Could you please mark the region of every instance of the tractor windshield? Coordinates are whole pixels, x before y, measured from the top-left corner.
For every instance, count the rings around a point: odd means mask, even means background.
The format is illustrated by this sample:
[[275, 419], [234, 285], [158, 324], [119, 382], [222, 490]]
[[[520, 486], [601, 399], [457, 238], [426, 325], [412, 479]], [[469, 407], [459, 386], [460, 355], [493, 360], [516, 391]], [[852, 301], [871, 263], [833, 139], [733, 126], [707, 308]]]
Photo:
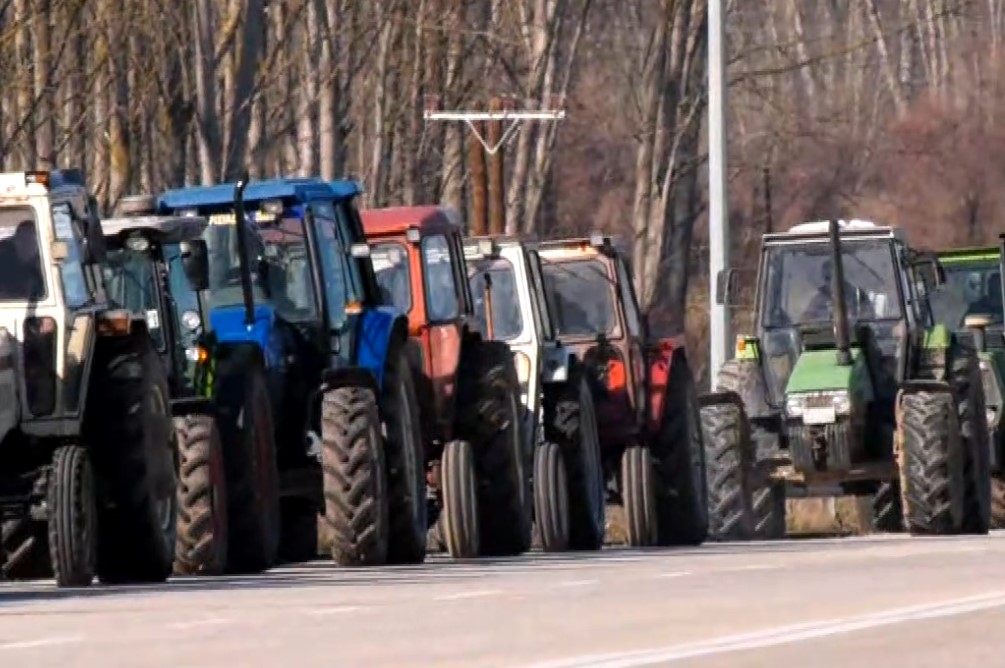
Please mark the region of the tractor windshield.
[[[832, 322], [834, 309], [831, 294], [831, 249], [827, 242], [769, 245], [765, 251], [766, 276], [763, 288], [761, 324], [766, 328], [780, 328], [809, 324]], [[902, 315], [892, 248], [887, 241], [842, 241], [842, 251], [847, 311], [850, 321], [899, 320]]]
[[38, 301], [46, 298], [47, 292], [39, 254], [39, 244], [34, 211], [29, 207], [0, 207], [0, 301]]
[[408, 255], [404, 246], [397, 242], [384, 242], [373, 245], [371, 249], [371, 259], [383, 304], [396, 306], [406, 314], [410, 311], [412, 304], [408, 259]]
[[612, 335], [617, 326], [612, 280], [604, 263], [596, 259], [579, 260], [543, 263], [545, 287], [556, 307], [555, 324], [558, 336], [591, 337], [601, 334]]
[[164, 351], [165, 342], [164, 338], [163, 325], [160, 321], [160, 307], [157, 282], [153, 261], [145, 252], [139, 252], [126, 249], [121, 249], [108, 252], [103, 267], [105, 287], [109, 302], [116, 307], [141, 315], [146, 319], [148, 330], [157, 350]]
[[474, 270], [468, 278], [474, 302], [475, 316], [479, 324], [480, 331], [487, 332], [487, 325], [485, 303], [486, 293], [486, 276], [490, 278], [492, 311], [493, 337], [498, 340], [509, 341], [517, 338], [522, 333], [523, 325], [520, 307], [520, 302], [513, 265], [507, 260], [501, 259], [492, 262], [490, 266], [481, 267], [474, 264], [469, 267]]
[[1002, 284], [998, 256], [994, 254], [983, 258], [943, 258], [941, 262], [945, 272], [946, 282], [932, 294], [931, 303], [936, 321], [944, 323], [952, 329], [962, 330], [964, 321], [967, 315], [984, 314], [992, 316], [992, 325], [1003, 325], [1003, 314]]

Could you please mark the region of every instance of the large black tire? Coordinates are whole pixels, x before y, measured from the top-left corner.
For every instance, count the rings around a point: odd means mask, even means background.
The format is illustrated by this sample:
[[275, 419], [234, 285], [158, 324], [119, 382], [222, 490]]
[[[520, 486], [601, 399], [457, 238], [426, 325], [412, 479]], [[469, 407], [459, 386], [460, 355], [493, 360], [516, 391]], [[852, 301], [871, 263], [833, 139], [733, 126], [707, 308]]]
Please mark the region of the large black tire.
[[389, 542], [389, 528], [386, 465], [376, 398], [371, 390], [358, 387], [339, 387], [326, 392], [322, 399], [322, 459], [326, 522], [330, 533], [332, 558], [339, 566], [369, 566], [384, 565], [387, 561]]
[[893, 533], [902, 532], [904, 525], [904, 520], [902, 498], [899, 480], [894, 480], [881, 483], [872, 500], [872, 518], [871, 523], [873, 532]]
[[1005, 529], [1005, 481], [998, 473], [991, 478], [991, 528], [996, 529]]
[[659, 530], [657, 492], [657, 481], [654, 461], [648, 448], [640, 445], [631, 445], [625, 448], [621, 458], [621, 492], [626, 520], [626, 536], [627, 544], [632, 547], [651, 547], [659, 544]]
[[531, 546], [533, 502], [531, 486], [532, 449], [526, 441], [521, 422], [518, 379], [512, 354], [506, 343], [469, 339], [462, 360], [458, 383], [457, 435], [473, 445], [479, 485], [479, 511], [481, 554], [488, 556], [516, 555], [528, 550]]
[[478, 485], [474, 450], [470, 443], [463, 441], [450, 441], [445, 446], [441, 461], [440, 473], [441, 477], [440, 484], [442, 496], [442, 511], [439, 518], [439, 538], [447, 552], [453, 557], [459, 559], [467, 559], [479, 556], [481, 549]]
[[95, 473], [103, 491], [99, 506], [98, 578], [107, 583], [161, 583], [171, 574], [176, 544], [178, 455], [169, 407], [169, 391], [163, 364], [147, 336], [117, 341], [104, 340], [95, 358], [88, 401], [86, 432], [90, 441]]
[[227, 564], [227, 501], [223, 451], [215, 419], [211, 416], [194, 414], [175, 418], [174, 424], [179, 453], [178, 515], [174, 569], [175, 573], [187, 575], [218, 575], [225, 571]]
[[950, 393], [920, 391], [902, 395], [901, 418], [897, 435], [902, 449], [898, 460], [905, 527], [914, 535], [943, 535], [959, 533], [964, 520], [966, 484], [964, 470], [964, 454], [957, 420], [955, 401]]
[[570, 502], [566, 466], [561, 447], [557, 443], [545, 441], [536, 448], [534, 458], [534, 470], [533, 489], [535, 504], [535, 517], [542, 548], [546, 552], [559, 552], [568, 550], [570, 541]]
[[663, 407], [664, 414], [657, 449], [659, 456], [657, 464], [660, 543], [674, 545], [699, 545], [707, 539], [709, 524], [709, 495], [706, 476], [706, 460], [700, 413], [693, 380], [685, 359], [681, 357], [673, 360], [669, 381], [670, 385]]
[[279, 479], [272, 410], [265, 378], [260, 366], [247, 358], [228, 360], [221, 366], [216, 389], [217, 419], [223, 449], [226, 474], [228, 530], [228, 572], [239, 574], [261, 573], [276, 563], [280, 538]]
[[57, 585], [61, 587], [82, 587], [91, 585], [97, 569], [98, 525], [98, 512], [93, 469], [86, 450], [79, 446], [62, 446], [55, 451], [52, 462], [52, 469], [47, 502], [49, 510], [48, 532], [51, 561]]
[[704, 435], [707, 484], [709, 499], [709, 538], [719, 541], [739, 541], [750, 540], [754, 533], [754, 519], [750, 487], [751, 465], [751, 447], [745, 441], [747, 436], [742, 409], [731, 401], [703, 406], [700, 413]]
[[781, 540], [787, 537], [786, 516], [786, 487], [784, 481], [772, 480], [767, 480], [753, 490], [754, 540]]
[[952, 351], [950, 380], [956, 400], [958, 421], [965, 458], [964, 471], [966, 486], [964, 529], [966, 533], [981, 535], [989, 533], [991, 517], [990, 437], [986, 420], [985, 395], [976, 354], [970, 349], [960, 347]]
[[[544, 397], [544, 433], [547, 444], [554, 444], [558, 451], [554, 455], [536, 451], [534, 484], [535, 508], [543, 545], [546, 551], [583, 550], [599, 550], [603, 544], [606, 512], [605, 489], [598, 428], [591, 390], [580, 374], [574, 373], [569, 382], [545, 388]], [[562, 531], [546, 530], [543, 520], [551, 515], [550, 526]], [[548, 489], [550, 483], [555, 483], [552, 490]]]
[[426, 554], [427, 508], [425, 477], [425, 456], [418, 402], [411, 369], [403, 350], [395, 350], [391, 355], [385, 375], [381, 406], [385, 436], [385, 453], [387, 466], [389, 518], [388, 562], [394, 564], [417, 564], [423, 562]]

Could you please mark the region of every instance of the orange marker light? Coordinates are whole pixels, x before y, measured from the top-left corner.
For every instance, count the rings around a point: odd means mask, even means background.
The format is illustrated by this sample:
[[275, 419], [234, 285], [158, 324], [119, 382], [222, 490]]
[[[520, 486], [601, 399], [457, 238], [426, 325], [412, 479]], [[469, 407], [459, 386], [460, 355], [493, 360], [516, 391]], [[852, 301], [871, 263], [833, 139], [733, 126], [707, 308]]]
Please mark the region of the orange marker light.
[[608, 361], [608, 390], [615, 391], [622, 389], [626, 386], [626, 371], [625, 366], [621, 361], [615, 360]]

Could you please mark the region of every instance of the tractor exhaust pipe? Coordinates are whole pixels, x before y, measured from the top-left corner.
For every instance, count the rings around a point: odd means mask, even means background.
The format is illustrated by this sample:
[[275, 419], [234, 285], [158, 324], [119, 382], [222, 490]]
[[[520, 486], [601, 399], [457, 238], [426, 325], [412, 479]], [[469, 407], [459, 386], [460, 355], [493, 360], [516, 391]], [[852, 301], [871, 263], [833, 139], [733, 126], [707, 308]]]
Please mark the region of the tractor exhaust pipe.
[[239, 256], [239, 267], [243, 300], [245, 311], [245, 325], [250, 328], [254, 323], [254, 305], [250, 266], [250, 261], [247, 255], [248, 246], [246, 225], [246, 215], [243, 198], [248, 179], [246, 172], [239, 179], [235, 187], [234, 194], [235, 223]]
[[843, 261], [840, 237], [839, 226], [837, 220], [829, 220], [829, 226], [832, 269], [831, 282], [831, 291], [834, 314], [834, 327], [837, 350], [837, 365], [842, 366], [847, 366], [851, 364], [849, 327], [847, 309], [845, 298], [845, 286], [843, 268]]

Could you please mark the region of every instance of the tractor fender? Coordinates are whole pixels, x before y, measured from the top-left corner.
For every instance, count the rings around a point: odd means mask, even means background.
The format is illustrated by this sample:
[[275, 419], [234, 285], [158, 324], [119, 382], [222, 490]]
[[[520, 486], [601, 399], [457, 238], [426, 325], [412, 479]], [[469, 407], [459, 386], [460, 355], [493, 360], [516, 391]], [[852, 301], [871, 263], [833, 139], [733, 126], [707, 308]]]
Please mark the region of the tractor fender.
[[646, 358], [648, 367], [647, 372], [648, 387], [647, 391], [648, 403], [647, 426], [651, 433], [656, 433], [661, 426], [671, 377], [674, 366], [682, 366], [685, 373], [689, 373], [686, 352], [686, 342], [683, 334], [678, 336], [663, 338], [648, 348]]
[[379, 306], [364, 310], [358, 321], [355, 351], [355, 365], [366, 370], [374, 377], [378, 391], [383, 388], [384, 373], [393, 347], [404, 343], [407, 338], [407, 319], [398, 309], [388, 306]]
[[256, 304], [254, 310], [254, 322], [249, 327], [245, 323], [245, 314], [243, 306], [226, 306], [212, 309], [209, 314], [210, 328], [213, 332], [219, 346], [249, 344], [258, 348], [261, 352], [264, 364], [267, 369], [273, 369], [281, 366], [283, 361], [283, 347], [281, 337], [276, 325], [276, 316], [275, 309], [268, 305]]

